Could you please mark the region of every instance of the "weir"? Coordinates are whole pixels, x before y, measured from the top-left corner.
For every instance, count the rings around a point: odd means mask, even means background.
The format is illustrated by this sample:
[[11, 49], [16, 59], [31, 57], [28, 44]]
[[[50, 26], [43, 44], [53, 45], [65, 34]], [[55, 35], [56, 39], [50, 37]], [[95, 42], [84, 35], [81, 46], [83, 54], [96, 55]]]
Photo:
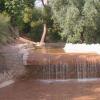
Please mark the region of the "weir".
[[44, 48], [46, 49], [38, 49], [35, 51], [30, 52], [27, 59], [27, 67], [26, 67], [29, 71], [30, 74], [32, 74], [33, 78], [37, 79], [48, 80], [60, 80], [77, 79], [95, 79], [100, 78], [100, 56], [98, 54], [94, 53], [65, 53], [62, 49], [56, 48], [57, 49], [48, 48], [50, 49]]

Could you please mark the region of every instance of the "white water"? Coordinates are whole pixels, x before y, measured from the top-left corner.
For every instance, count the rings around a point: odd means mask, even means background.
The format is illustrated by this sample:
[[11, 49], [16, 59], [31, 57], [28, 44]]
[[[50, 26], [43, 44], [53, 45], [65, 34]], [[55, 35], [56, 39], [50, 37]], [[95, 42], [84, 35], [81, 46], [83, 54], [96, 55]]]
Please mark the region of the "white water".
[[64, 46], [64, 51], [67, 53], [96, 53], [100, 55], [100, 44], [84, 44], [86, 43], [82, 44], [78, 44], [66, 43], [65, 48]]
[[49, 84], [49, 83], [53, 83], [57, 82], [61, 83], [65, 82], [63, 83], [68, 82], [81, 82], [79, 83], [83, 82], [82, 83], [88, 82], [92, 82], [100, 80], [99, 78], [94, 78], [88, 79], [90, 78], [86, 78], [84, 79], [76, 79], [78, 80], [74, 79], [70, 79], [64, 80], [60, 79], [59, 81], [59, 79], [57, 80], [53, 79], [55, 80], [50, 79], [52, 80], [36, 80], [38, 81]]

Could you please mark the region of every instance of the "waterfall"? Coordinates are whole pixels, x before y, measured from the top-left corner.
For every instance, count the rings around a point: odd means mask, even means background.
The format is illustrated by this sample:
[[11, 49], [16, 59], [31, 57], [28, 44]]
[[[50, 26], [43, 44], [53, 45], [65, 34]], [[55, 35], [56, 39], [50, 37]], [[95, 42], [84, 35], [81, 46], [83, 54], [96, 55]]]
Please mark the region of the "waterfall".
[[[48, 80], [60, 80], [77, 79], [86, 79], [99, 78], [100, 76], [100, 56], [95, 54], [63, 54], [65, 55], [61, 54], [62, 55], [56, 54], [33, 54], [35, 55], [31, 55], [30, 60], [31, 58], [31, 64], [28, 66], [33, 66], [33, 71], [34, 69], [36, 73], [37, 72], [35, 76], [38, 76], [35, 78], [39, 79]], [[34, 68], [34, 63], [35, 65], [37, 68]], [[34, 71], [33, 72], [34, 74]]]

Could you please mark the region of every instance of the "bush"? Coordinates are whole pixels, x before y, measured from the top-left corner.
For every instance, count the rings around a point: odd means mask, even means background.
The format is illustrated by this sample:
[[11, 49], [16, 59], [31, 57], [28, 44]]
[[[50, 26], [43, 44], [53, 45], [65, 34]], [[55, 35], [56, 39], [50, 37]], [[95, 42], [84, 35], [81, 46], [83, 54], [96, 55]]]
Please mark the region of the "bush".
[[5, 43], [3, 44], [11, 42], [13, 40], [11, 34], [10, 35], [9, 24], [10, 26], [9, 22], [10, 18], [6, 15], [2, 14], [0, 14], [0, 43]]

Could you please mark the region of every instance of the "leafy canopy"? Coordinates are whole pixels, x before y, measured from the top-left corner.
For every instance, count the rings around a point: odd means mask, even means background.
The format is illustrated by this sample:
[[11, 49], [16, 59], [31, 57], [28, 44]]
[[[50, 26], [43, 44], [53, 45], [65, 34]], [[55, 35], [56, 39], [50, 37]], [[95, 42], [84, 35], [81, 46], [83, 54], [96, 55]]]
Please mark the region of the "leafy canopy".
[[53, 15], [53, 20], [54, 18], [55, 22], [59, 24], [62, 30], [62, 32], [60, 33], [63, 38], [66, 38], [67, 42], [81, 42], [81, 37], [83, 37], [85, 42], [89, 42], [87, 43], [94, 42], [100, 42], [100, 27], [99, 29], [100, 25], [100, 0], [49, 0], [49, 5], [51, 6]]

